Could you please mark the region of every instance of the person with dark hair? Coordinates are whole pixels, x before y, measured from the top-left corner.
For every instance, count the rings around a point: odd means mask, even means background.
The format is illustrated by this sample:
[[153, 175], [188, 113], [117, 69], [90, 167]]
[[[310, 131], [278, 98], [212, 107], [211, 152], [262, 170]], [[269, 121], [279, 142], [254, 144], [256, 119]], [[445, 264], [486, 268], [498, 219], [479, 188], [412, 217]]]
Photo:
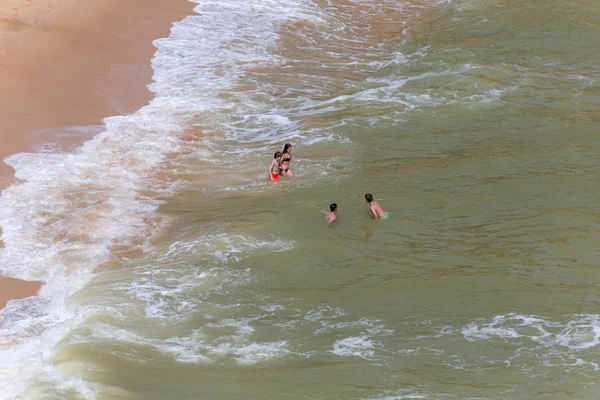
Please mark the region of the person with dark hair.
[[330, 210], [327, 214], [326, 217], [328, 224], [330, 224], [335, 221], [336, 221], [337, 205], [336, 203], [333, 203], [329, 205]]
[[270, 165], [269, 170], [269, 181], [274, 182], [278, 181], [281, 164], [282, 152], [278, 151], [274, 153], [274, 158]]
[[371, 211], [374, 218], [374, 219], [385, 220], [389, 218], [389, 214], [386, 213], [382, 208], [379, 203], [373, 200], [373, 196], [371, 193], [367, 193], [366, 195], [365, 193], [365, 199], [369, 205]]
[[291, 151], [292, 153], [292, 146], [290, 143], [286, 143], [284, 146], [282, 154], [281, 166], [281, 170], [280, 175], [285, 176], [294, 176], [294, 175], [290, 169], [290, 162], [292, 158]]

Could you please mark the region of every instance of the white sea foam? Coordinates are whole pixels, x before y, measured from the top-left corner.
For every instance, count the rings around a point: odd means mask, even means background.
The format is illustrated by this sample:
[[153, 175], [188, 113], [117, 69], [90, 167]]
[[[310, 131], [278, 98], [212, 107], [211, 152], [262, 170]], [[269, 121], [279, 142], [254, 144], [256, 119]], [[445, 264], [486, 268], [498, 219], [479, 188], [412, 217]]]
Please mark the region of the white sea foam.
[[184, 242], [175, 242], [169, 246], [168, 250], [165, 254], [160, 256], [158, 260], [167, 259], [172, 260], [182, 258], [189, 261], [189, 256], [196, 255], [208, 256], [213, 257], [223, 263], [236, 262], [240, 261], [241, 257], [251, 252], [281, 252], [290, 250], [293, 246], [293, 242], [279, 239], [275, 239], [268, 241], [247, 237], [237, 234], [229, 234], [222, 233], [214, 235], [208, 235], [204, 237], [190, 241]]
[[539, 317], [516, 314], [495, 316], [489, 323], [483, 320], [468, 325], [461, 330], [467, 340], [471, 341], [495, 338], [506, 340], [517, 338], [526, 338], [545, 347], [562, 347], [577, 351], [585, 350], [597, 346], [600, 342], [600, 316], [594, 314], [576, 315], [571, 319], [563, 322], [544, 319]]
[[[293, 243], [279, 239], [270, 241], [237, 235], [214, 234], [197, 239], [174, 242], [165, 253], [157, 255], [157, 265], [161, 267], [154, 270], [144, 267], [138, 269], [130, 282], [117, 284], [114, 289], [119, 293], [128, 295], [132, 299], [143, 302], [146, 318], [157, 318], [173, 321], [185, 321], [198, 312], [197, 306], [214, 293], [225, 294], [239, 285], [247, 284], [254, 279], [250, 271], [230, 268], [231, 264], [236, 263], [251, 254], [256, 254], [287, 251], [293, 248]], [[200, 270], [196, 265], [202, 266]]]
[[[172, 337], [165, 342], [155, 341], [152, 345], [164, 353], [173, 355], [178, 362], [207, 364], [229, 360], [241, 364], [254, 364], [259, 362], [280, 360], [285, 357], [294, 357], [309, 358], [315, 356], [322, 356], [322, 352], [306, 351], [303, 342], [312, 338], [298, 337], [294, 338], [293, 332], [303, 332], [314, 323], [326, 319], [340, 317], [347, 314], [342, 310], [324, 306], [320, 309], [307, 311], [291, 310], [282, 305], [269, 304], [265, 306], [258, 304], [254, 310], [263, 312], [253, 313], [247, 305], [239, 304], [232, 304], [223, 310], [213, 309], [214, 313], [201, 324], [201, 328], [195, 330], [188, 336], [180, 336]], [[385, 358], [384, 344], [378, 339], [392, 334], [392, 330], [382, 329], [380, 324], [365, 318], [330, 324], [328, 329], [337, 336], [357, 332], [356, 336], [346, 337], [331, 341], [330, 349], [325, 351], [340, 357], [356, 356], [370, 361]], [[261, 332], [268, 328], [271, 338], [281, 337], [277, 340], [257, 341], [259, 334], [256, 327], [261, 327]], [[240, 315], [236, 317], [219, 317], [220, 314]], [[327, 316], [323, 314], [331, 312], [335, 314]], [[314, 333], [315, 338], [323, 333]]]
[[[208, 364], [228, 360], [241, 364], [252, 364], [280, 358], [288, 353], [288, 344], [286, 340], [270, 341], [257, 341], [254, 337], [254, 324], [268, 314], [261, 313], [248, 316], [233, 316], [239, 313], [245, 315], [253, 313], [244, 311], [242, 305], [234, 303], [238, 285], [247, 285], [253, 278], [250, 271], [237, 269], [235, 265], [245, 257], [263, 252], [284, 251], [292, 248], [292, 244], [279, 240], [270, 241], [238, 235], [227, 235], [217, 233], [203, 237], [181, 240], [172, 244], [167, 252], [157, 255], [153, 266], [142, 264], [132, 271], [130, 279], [110, 285], [110, 290], [118, 293], [122, 308], [128, 309], [129, 316], [139, 318], [143, 321], [150, 319], [162, 319], [161, 328], [155, 331], [138, 332], [133, 338], [116, 328], [114, 335], [115, 340], [123, 339], [155, 349], [181, 363]], [[189, 335], [164, 337], [172, 332], [180, 332], [182, 323], [201, 327], [191, 331]], [[285, 308], [275, 303], [266, 307], [268, 313], [273, 313]], [[99, 331], [107, 332], [105, 328], [100, 329], [94, 324], [91, 328], [95, 336]], [[211, 301], [212, 298], [227, 298], [231, 301], [224, 303]], [[112, 333], [108, 332], [104, 339], [110, 342]], [[144, 310], [136, 316], [135, 310]]]
[[380, 397], [376, 397], [362, 398], [359, 400], [395, 400], [418, 399], [429, 399], [433, 397], [429, 394], [409, 393], [404, 393], [406, 394], [401, 394], [383, 395]]
[[381, 343], [372, 340], [364, 336], [360, 336], [356, 337], [351, 337], [339, 340], [334, 343], [332, 353], [339, 356], [354, 356], [366, 359], [372, 359], [376, 349], [382, 346]]
[[199, 363], [206, 364], [229, 358], [240, 364], [252, 364], [282, 357], [289, 352], [287, 341], [283, 340], [274, 342], [258, 342], [251, 340], [255, 329], [249, 324], [260, 317], [251, 317], [249, 318], [228, 318], [212, 323], [206, 323], [202, 329], [196, 330], [189, 337], [172, 337], [164, 343], [155, 343], [156, 347], [162, 352], [173, 355], [177, 361], [185, 363]]
[[541, 361], [544, 366], [559, 365], [564, 367], [583, 366], [598, 370], [598, 365], [594, 362], [586, 360], [586, 353], [589, 349], [597, 347], [600, 343], [600, 316], [595, 314], [587, 314], [571, 315], [555, 320], [534, 316], [513, 313], [505, 315], [498, 315], [489, 320], [481, 319], [469, 324], [461, 329], [462, 334], [469, 342], [487, 341], [491, 344], [497, 341], [514, 344], [517, 350], [514, 356], [507, 360], [506, 364], [514, 364], [527, 357], [532, 357]]

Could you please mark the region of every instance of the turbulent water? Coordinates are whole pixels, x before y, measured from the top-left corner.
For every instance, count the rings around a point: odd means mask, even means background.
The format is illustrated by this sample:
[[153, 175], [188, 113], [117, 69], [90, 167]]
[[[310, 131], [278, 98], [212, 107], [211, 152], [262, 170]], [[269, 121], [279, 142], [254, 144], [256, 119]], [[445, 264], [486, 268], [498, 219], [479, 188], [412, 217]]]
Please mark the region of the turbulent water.
[[[598, 296], [600, 219], [596, 211], [600, 109], [599, 3], [592, 1], [453, 0], [448, 2], [372, 0], [196, 0], [195, 14], [175, 24], [169, 37], [155, 42], [153, 102], [131, 115], [106, 119], [104, 129], [75, 152], [61, 153], [46, 145], [36, 154], [19, 154], [6, 159], [23, 182], [5, 190], [0, 200], [1, 273], [46, 282], [38, 297], [12, 301], [0, 314], [0, 398], [13, 399], [596, 399], [600, 374], [600, 300]], [[267, 183], [268, 164], [287, 141], [293, 144], [293, 178]], [[391, 217], [386, 221], [373, 221], [363, 197], [370, 191]], [[338, 203], [338, 221], [327, 227], [322, 215], [332, 201]]]

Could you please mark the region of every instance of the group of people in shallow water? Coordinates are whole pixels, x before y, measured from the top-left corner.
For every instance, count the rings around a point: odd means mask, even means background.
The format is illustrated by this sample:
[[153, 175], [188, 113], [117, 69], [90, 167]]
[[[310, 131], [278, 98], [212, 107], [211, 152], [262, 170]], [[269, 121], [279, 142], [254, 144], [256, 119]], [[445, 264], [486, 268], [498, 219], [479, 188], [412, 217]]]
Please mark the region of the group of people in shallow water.
[[[373, 195], [370, 193], [365, 194], [365, 199], [368, 204], [374, 219], [379, 220], [386, 220], [389, 218], [389, 214], [384, 211], [379, 203], [373, 200]], [[336, 215], [338, 208], [336, 202], [329, 205], [330, 211], [326, 215], [326, 219], [329, 224], [337, 220]]]
[[292, 157], [292, 146], [290, 143], [286, 143], [283, 148], [283, 152], [277, 151], [274, 155], [274, 159], [271, 163], [269, 170], [269, 181], [275, 182], [279, 180], [279, 176], [294, 176], [290, 168], [290, 164]]
[[[269, 167], [269, 181], [276, 182], [279, 180], [279, 176], [294, 176], [290, 168], [290, 164], [292, 157], [292, 146], [290, 143], [286, 143], [283, 148], [283, 152], [279, 151], [274, 153], [274, 158]], [[384, 211], [379, 203], [373, 200], [373, 195], [370, 193], [365, 194], [365, 199], [368, 204], [374, 219], [379, 220], [386, 220], [389, 218], [389, 214]], [[336, 203], [332, 203], [329, 208], [331, 209], [326, 215], [327, 224], [330, 224], [337, 220], [336, 215], [338, 208]]]

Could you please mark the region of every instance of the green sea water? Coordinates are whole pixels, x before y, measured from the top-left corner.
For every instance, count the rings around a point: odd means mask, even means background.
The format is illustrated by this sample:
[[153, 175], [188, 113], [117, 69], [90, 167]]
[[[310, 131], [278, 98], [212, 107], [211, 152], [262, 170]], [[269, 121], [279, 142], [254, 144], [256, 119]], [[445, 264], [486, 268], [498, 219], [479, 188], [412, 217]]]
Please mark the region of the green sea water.
[[[414, 3], [402, 9], [397, 2], [375, 1], [313, 3], [323, 20], [283, 24], [277, 32], [279, 39], [267, 47], [281, 62], [249, 68], [234, 88], [219, 95], [233, 105], [221, 115], [188, 115], [185, 136], [187, 151], [171, 154], [163, 169], [177, 190], [156, 195], [163, 203], [157, 212], [170, 222], [149, 240], [141, 257], [126, 258], [121, 267], [101, 270], [88, 285], [68, 299], [69, 306], [83, 316], [46, 357], [62, 376], [75, 377], [87, 390], [73, 383], [62, 388], [43, 379], [31, 382], [22, 398], [175, 399], [596, 399], [600, 377], [599, 216], [597, 210], [600, 136], [599, 3], [592, 1], [549, 1], [460, 0], [437, 5]], [[294, 144], [291, 168], [297, 175], [269, 185], [266, 180], [271, 154], [288, 142]], [[374, 221], [363, 196], [369, 191], [391, 217], [385, 221]], [[328, 227], [323, 214], [334, 201], [338, 206], [337, 221]], [[398, 27], [403, 12], [410, 24]]]

